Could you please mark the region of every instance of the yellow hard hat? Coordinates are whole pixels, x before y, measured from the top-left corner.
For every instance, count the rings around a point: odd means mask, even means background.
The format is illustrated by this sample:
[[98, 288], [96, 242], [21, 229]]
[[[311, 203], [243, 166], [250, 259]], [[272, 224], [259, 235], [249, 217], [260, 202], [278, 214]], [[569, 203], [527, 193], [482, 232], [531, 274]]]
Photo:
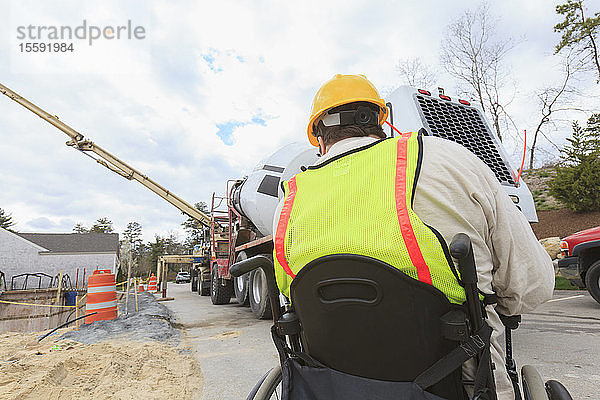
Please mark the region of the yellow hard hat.
[[387, 118], [389, 113], [384, 100], [380, 96], [374, 85], [363, 75], [347, 75], [337, 74], [320, 88], [314, 97], [311, 110], [311, 114], [307, 129], [307, 132], [310, 143], [314, 146], [318, 146], [317, 138], [313, 135], [314, 123], [320, 117], [329, 109], [342, 105], [355, 102], [367, 102], [372, 103], [380, 107], [379, 118], [379, 124], [382, 125]]

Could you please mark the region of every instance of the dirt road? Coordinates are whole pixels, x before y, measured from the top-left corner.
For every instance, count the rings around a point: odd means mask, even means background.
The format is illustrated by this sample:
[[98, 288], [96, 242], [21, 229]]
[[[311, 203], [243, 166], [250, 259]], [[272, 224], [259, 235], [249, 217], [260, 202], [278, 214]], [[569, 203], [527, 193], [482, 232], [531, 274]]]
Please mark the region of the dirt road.
[[[167, 307], [174, 312], [197, 353], [205, 380], [202, 400], [242, 400], [257, 380], [278, 361], [269, 333], [271, 322], [255, 320], [249, 309], [233, 303], [225, 306], [213, 306], [208, 297], [202, 297], [190, 291], [189, 284], [169, 284], [169, 296], [174, 296], [176, 300], [166, 303]], [[536, 366], [545, 380], [555, 379], [564, 383], [576, 399], [596, 399], [600, 382], [600, 306], [584, 291], [557, 291], [552, 301], [540, 307], [533, 313], [524, 316], [522, 325], [513, 335], [514, 352], [518, 367], [527, 364]]]

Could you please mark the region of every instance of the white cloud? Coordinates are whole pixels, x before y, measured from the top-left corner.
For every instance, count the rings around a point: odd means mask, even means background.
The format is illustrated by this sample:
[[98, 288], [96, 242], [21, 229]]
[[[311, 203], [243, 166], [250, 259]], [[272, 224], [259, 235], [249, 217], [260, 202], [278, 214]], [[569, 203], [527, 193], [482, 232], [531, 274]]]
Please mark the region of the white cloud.
[[[208, 201], [212, 192], [223, 193], [227, 179], [239, 178], [252, 169], [254, 164], [286, 143], [306, 140], [305, 126], [310, 103], [317, 88], [336, 73], [364, 73], [382, 90], [398, 84], [395, 66], [399, 57], [420, 57], [429, 64], [437, 64], [439, 43], [448, 20], [479, 3], [473, 0], [457, 3], [430, 0], [417, 2], [320, 1], [284, 2], [269, 0], [250, 2], [226, 1], [63, 1], [60, 7], [50, 1], [8, 2], [9, 23], [0, 25], [0, 81], [33, 101], [83, 133], [87, 137], [190, 202]], [[64, 145], [68, 137], [3, 96], [0, 100], [0, 207], [12, 213], [19, 230], [70, 231], [77, 221], [89, 225], [102, 215], [111, 218], [119, 232], [132, 220], [142, 223], [146, 241], [155, 234], [182, 233], [180, 223], [186, 219], [180, 212], [135, 182], [126, 181]], [[519, 129], [531, 128], [535, 111], [531, 93], [548, 79], [556, 79], [552, 47], [557, 38], [551, 28], [557, 21], [553, 6], [544, 1], [526, 2], [514, 0], [492, 4], [492, 10], [501, 17], [500, 30], [525, 40], [516, 48], [510, 60], [519, 91], [510, 109]], [[91, 46], [76, 42], [77, 51], [71, 54], [22, 54], [17, 51], [16, 25], [78, 25], [84, 19], [96, 25], [122, 24], [128, 20], [145, 27], [147, 38], [137, 41], [98, 41]], [[217, 136], [218, 125], [236, 121], [241, 123], [232, 132], [230, 146]], [[453, 89], [454, 81], [441, 74], [442, 85]], [[264, 119], [264, 125], [250, 122], [258, 116]]]

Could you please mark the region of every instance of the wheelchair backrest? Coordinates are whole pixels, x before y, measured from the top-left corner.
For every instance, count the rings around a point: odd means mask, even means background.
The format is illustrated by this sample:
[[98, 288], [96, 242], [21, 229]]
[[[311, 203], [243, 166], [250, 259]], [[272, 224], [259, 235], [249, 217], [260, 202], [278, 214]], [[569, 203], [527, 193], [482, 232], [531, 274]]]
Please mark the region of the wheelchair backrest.
[[[411, 278], [390, 265], [369, 257], [346, 254], [323, 256], [306, 265], [297, 275], [291, 284], [291, 299], [302, 326], [301, 339], [304, 351], [314, 358], [333, 369], [350, 374], [374, 379], [394, 381], [410, 381], [456, 347], [457, 343], [442, 337], [440, 317], [454, 308], [443, 293], [434, 287]], [[462, 398], [463, 391], [459, 371], [453, 373], [429, 390], [446, 398]]]

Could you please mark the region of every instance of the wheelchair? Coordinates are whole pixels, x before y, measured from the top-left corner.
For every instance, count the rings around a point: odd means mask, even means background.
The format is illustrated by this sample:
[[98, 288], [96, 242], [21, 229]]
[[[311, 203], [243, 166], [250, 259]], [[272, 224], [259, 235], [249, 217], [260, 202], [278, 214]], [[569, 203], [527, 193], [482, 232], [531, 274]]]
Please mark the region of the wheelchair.
[[[260, 254], [232, 265], [230, 272], [234, 277], [262, 267], [266, 276], [274, 323], [271, 329], [272, 338], [279, 354], [280, 364], [265, 374], [247, 396], [247, 400], [361, 400], [365, 399], [448, 400], [497, 400], [490, 354], [491, 328], [485, 323], [485, 309], [479, 295], [474, 257], [469, 236], [457, 233], [450, 246], [450, 253], [457, 261], [467, 300], [463, 305], [452, 304], [440, 290], [410, 277], [390, 265], [370, 257], [348, 254], [328, 255], [312, 261], [299, 272], [292, 282], [290, 291], [293, 304], [280, 305], [272, 259]], [[524, 400], [573, 400], [562, 384], [552, 380], [544, 383], [534, 367], [526, 365], [521, 371]], [[517, 400], [522, 400], [515, 363], [512, 357], [511, 330], [517, 328], [520, 321], [518, 317], [501, 317], [506, 327], [506, 367], [514, 386]], [[463, 379], [462, 364], [471, 359], [476, 361], [476, 377], [470, 381]]]

